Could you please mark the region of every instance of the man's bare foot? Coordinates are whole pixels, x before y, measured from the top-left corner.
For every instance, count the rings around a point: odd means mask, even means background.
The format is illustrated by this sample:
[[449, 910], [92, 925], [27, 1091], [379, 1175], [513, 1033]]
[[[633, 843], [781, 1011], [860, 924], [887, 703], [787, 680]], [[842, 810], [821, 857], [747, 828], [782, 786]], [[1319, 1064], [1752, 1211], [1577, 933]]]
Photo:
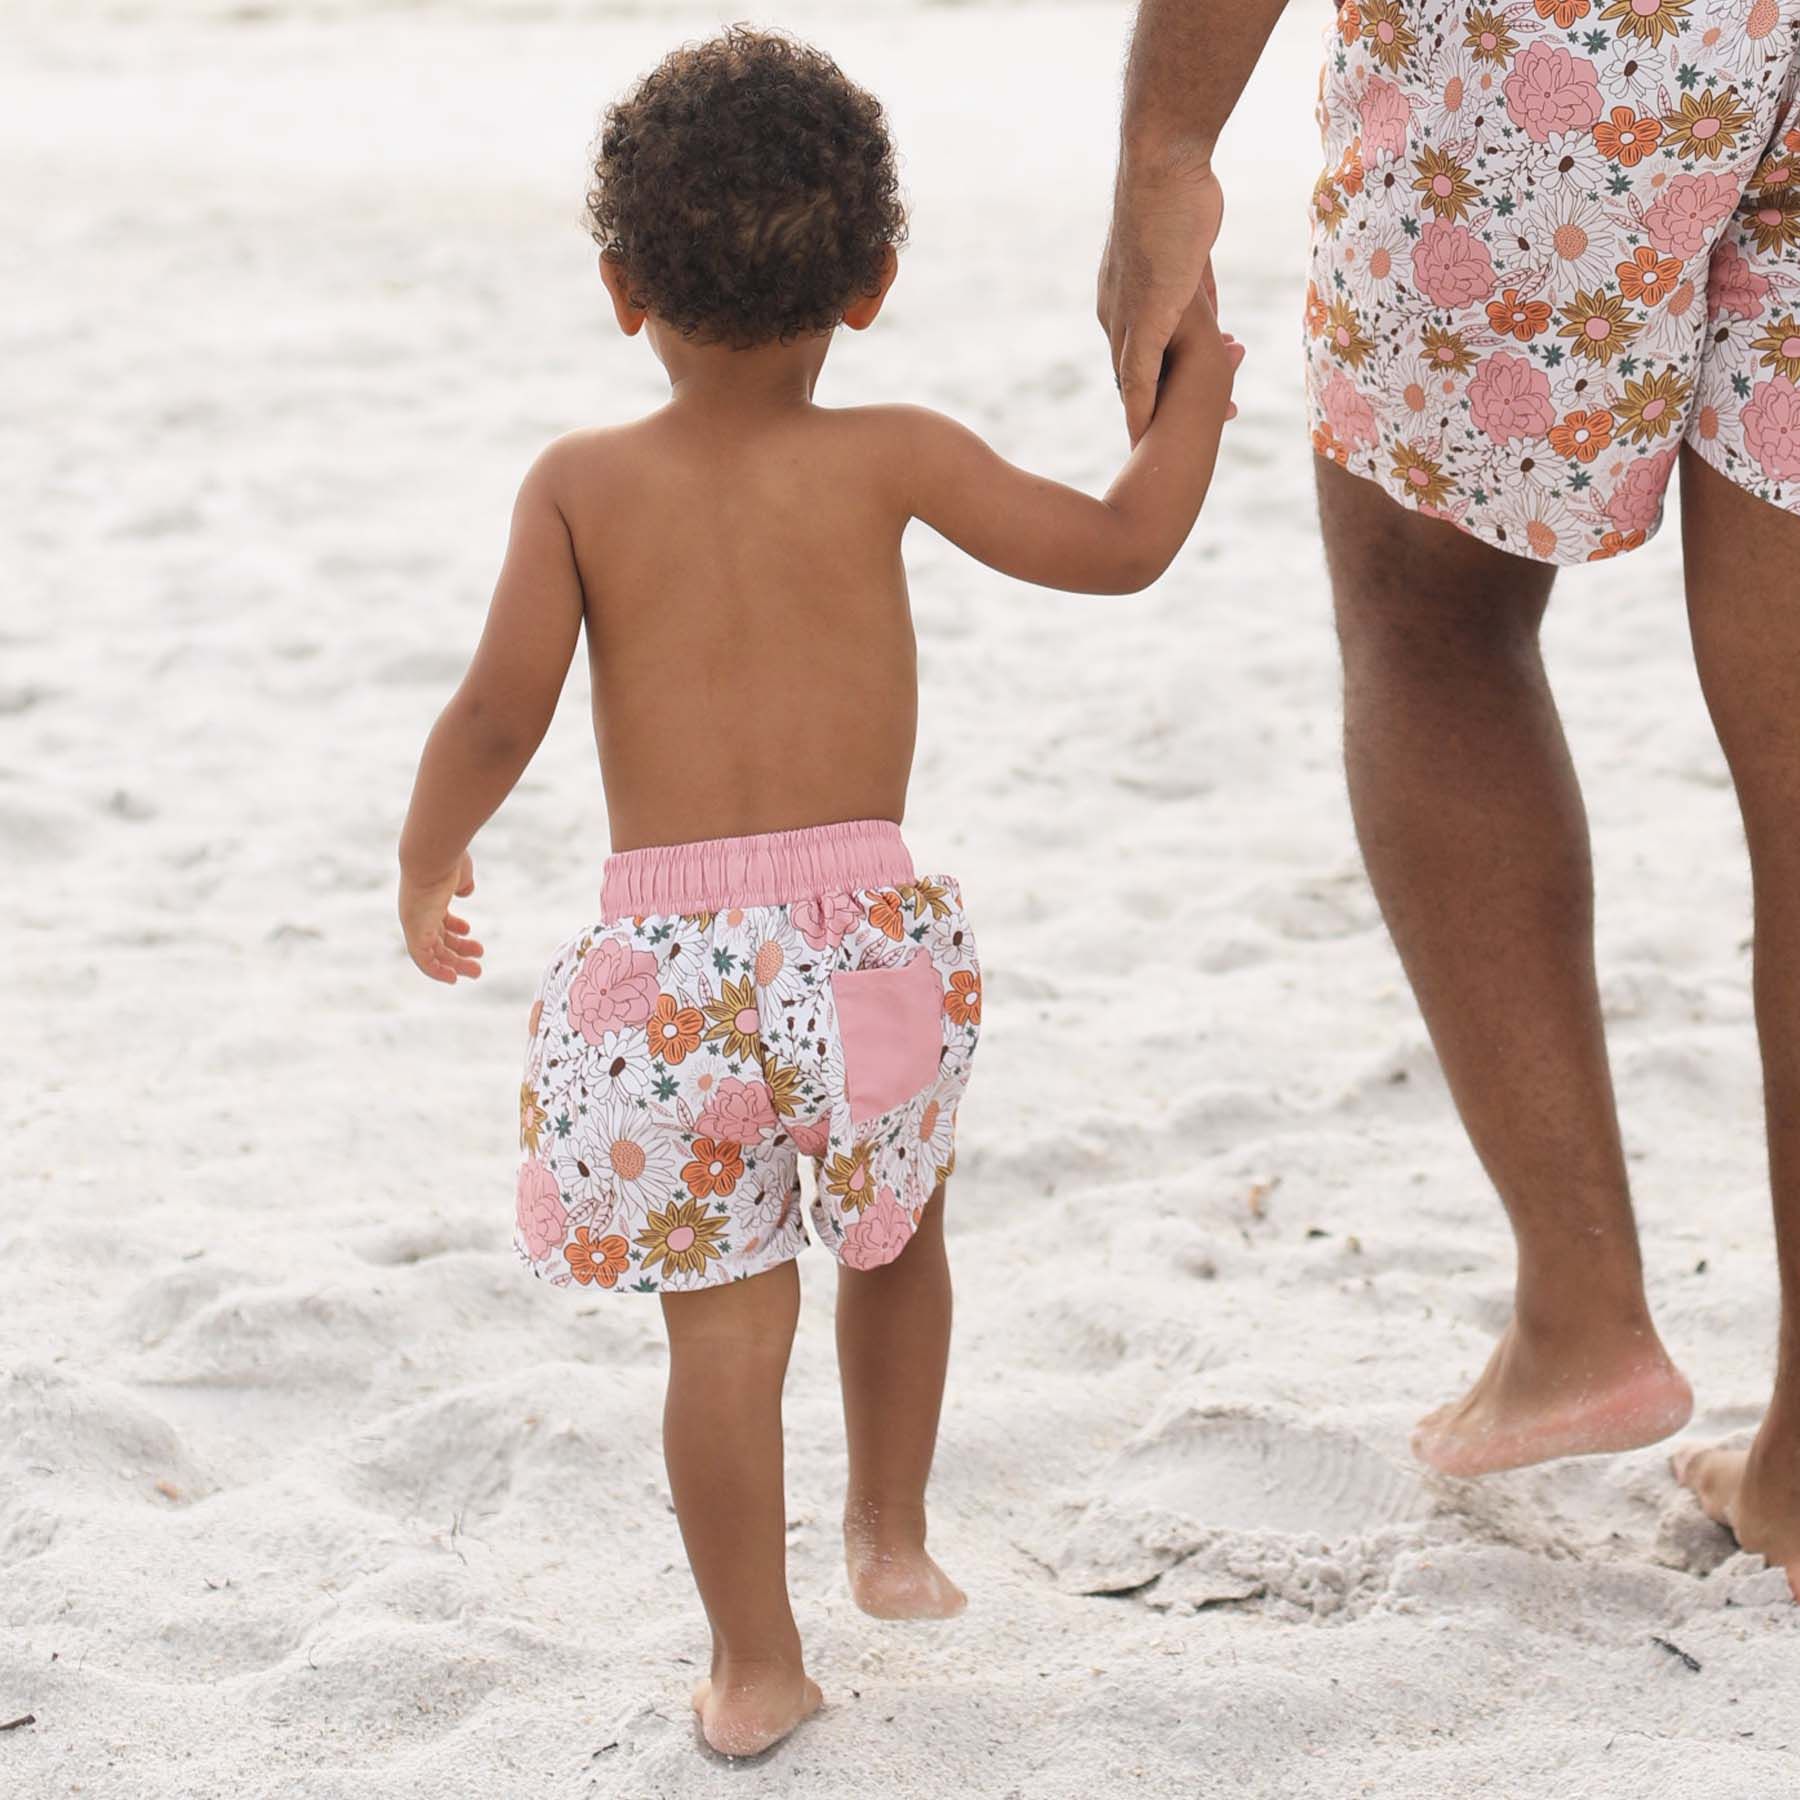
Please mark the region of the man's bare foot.
[[966, 1609], [966, 1596], [925, 1550], [918, 1531], [883, 1532], [879, 1521], [845, 1520], [846, 1567], [855, 1604], [868, 1615], [887, 1620], [935, 1619], [952, 1617]]
[[823, 1704], [820, 1688], [800, 1669], [725, 1670], [697, 1683], [691, 1701], [707, 1743], [719, 1754], [736, 1757], [755, 1756], [783, 1739]]
[[1690, 1448], [1677, 1451], [1670, 1461], [1676, 1479], [1694, 1492], [1707, 1515], [1733, 1532], [1743, 1550], [1761, 1554], [1770, 1566], [1784, 1568], [1795, 1599], [1800, 1601], [1800, 1458], [1790, 1445], [1785, 1454], [1770, 1453], [1763, 1442], [1770, 1430], [1767, 1421], [1750, 1449]]
[[1515, 1321], [1507, 1328], [1481, 1377], [1463, 1399], [1432, 1412], [1418, 1424], [1411, 1443], [1418, 1460], [1445, 1475], [1471, 1477], [1570, 1456], [1617, 1452], [1653, 1443], [1680, 1429], [1692, 1415], [1692, 1392], [1648, 1324], [1597, 1344], [1536, 1345], [1526, 1339]]

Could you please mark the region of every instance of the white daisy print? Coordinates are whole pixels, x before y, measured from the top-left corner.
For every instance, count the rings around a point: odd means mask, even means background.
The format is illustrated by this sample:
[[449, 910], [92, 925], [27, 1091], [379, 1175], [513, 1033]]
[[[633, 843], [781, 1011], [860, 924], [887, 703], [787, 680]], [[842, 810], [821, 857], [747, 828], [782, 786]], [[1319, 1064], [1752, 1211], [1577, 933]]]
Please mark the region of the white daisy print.
[[1602, 204], [1580, 193], [1552, 193], [1536, 204], [1522, 223], [1520, 235], [1528, 246], [1534, 264], [1549, 270], [1549, 288], [1559, 294], [1593, 289], [1611, 281], [1620, 255], [1618, 229]]
[[648, 1094], [653, 1076], [648, 1044], [642, 1028], [608, 1033], [586, 1054], [583, 1063], [586, 1073], [584, 1096], [593, 1105], [618, 1100], [641, 1100]]
[[655, 1120], [646, 1107], [630, 1102], [616, 1102], [597, 1108], [582, 1121], [575, 1134], [581, 1156], [602, 1182], [609, 1185], [625, 1205], [636, 1211], [668, 1201], [677, 1183], [678, 1167], [670, 1142], [671, 1132]]

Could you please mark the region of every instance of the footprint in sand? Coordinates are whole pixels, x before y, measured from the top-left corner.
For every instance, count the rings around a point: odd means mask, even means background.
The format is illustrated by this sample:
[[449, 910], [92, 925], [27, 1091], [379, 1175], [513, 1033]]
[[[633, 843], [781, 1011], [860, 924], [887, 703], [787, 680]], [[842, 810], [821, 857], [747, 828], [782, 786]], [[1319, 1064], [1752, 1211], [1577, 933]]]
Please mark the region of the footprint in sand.
[[1159, 1418], [1125, 1446], [1097, 1483], [1106, 1500], [1086, 1509], [1050, 1561], [1061, 1587], [1076, 1592], [1121, 1592], [1142, 1586], [1190, 1555], [1232, 1534], [1329, 1542], [1349, 1541], [1432, 1515], [1437, 1508], [1421, 1477], [1347, 1433], [1246, 1406], [1183, 1407]]

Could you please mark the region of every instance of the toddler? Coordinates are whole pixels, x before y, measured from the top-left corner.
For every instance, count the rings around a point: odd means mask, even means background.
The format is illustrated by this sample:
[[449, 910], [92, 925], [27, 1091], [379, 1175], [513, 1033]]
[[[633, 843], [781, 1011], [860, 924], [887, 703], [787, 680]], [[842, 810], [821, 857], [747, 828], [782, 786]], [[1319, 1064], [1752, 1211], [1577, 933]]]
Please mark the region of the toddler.
[[[869, 329], [886, 300], [906, 226], [882, 108], [821, 53], [779, 35], [737, 29], [674, 53], [605, 116], [588, 203], [601, 277], [622, 332], [645, 338], [669, 375], [669, 403], [638, 422], [574, 433], [550, 445], [524, 477], [488, 622], [467, 675], [428, 737], [400, 847], [400, 918], [419, 969], [444, 983], [478, 975], [482, 950], [452, 906], [473, 889], [469, 842], [519, 779], [548, 726], [575, 649], [584, 634], [611, 840], [598, 914], [552, 957], [531, 1011], [521, 1106], [516, 1246], [539, 1277], [587, 1293], [659, 1296], [671, 1348], [663, 1442], [674, 1505], [712, 1637], [710, 1674], [693, 1696], [705, 1740], [728, 1755], [760, 1752], [818, 1707], [787, 1593], [780, 1395], [796, 1320], [805, 1219], [838, 1261], [837, 1335], [849, 1460], [843, 1540], [854, 1600], [881, 1619], [947, 1617], [965, 1598], [927, 1551], [926, 1505], [952, 1320], [943, 1221], [957, 1119], [982, 1021], [981, 967], [956, 881], [918, 870], [901, 836], [916, 719], [915, 648], [900, 544], [918, 518], [988, 564], [1025, 581], [1097, 594], [1137, 591], [1160, 575], [1191, 529], [1210, 477], [1240, 353], [1199, 298], [1173, 341], [1156, 417], [1103, 501], [1019, 470], [948, 418], [912, 406], [822, 407], [813, 395], [838, 326]], [[814, 1162], [814, 1197], [802, 1207], [801, 1158]]]

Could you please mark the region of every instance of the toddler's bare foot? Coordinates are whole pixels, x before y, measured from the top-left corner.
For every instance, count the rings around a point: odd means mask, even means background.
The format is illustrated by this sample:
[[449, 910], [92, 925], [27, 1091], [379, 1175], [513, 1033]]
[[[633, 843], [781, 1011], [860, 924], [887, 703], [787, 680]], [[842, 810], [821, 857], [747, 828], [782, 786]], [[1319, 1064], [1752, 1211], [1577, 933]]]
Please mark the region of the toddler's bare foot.
[[846, 1565], [853, 1598], [860, 1609], [871, 1616], [891, 1620], [949, 1618], [966, 1608], [966, 1596], [923, 1547], [922, 1524], [910, 1531], [882, 1530], [882, 1521], [847, 1519], [845, 1527]]
[[1667, 1356], [1649, 1323], [1583, 1339], [1534, 1344], [1514, 1322], [1508, 1326], [1481, 1377], [1463, 1399], [1433, 1412], [1420, 1422], [1411, 1440], [1415, 1456], [1438, 1472], [1459, 1477], [1475, 1476], [1570, 1456], [1616, 1452], [1655, 1442], [1681, 1428], [1692, 1415], [1692, 1389]]
[[1800, 1600], [1800, 1460], [1789, 1439], [1786, 1449], [1774, 1448], [1777, 1442], [1767, 1420], [1749, 1451], [1714, 1448], [1680, 1450], [1670, 1459], [1676, 1479], [1695, 1493], [1707, 1515], [1733, 1532], [1743, 1549], [1762, 1555], [1771, 1567], [1783, 1567], [1796, 1600]]
[[788, 1735], [823, 1703], [820, 1688], [799, 1667], [725, 1667], [696, 1685], [691, 1700], [705, 1738], [713, 1750], [727, 1756], [746, 1757], [761, 1753]]

